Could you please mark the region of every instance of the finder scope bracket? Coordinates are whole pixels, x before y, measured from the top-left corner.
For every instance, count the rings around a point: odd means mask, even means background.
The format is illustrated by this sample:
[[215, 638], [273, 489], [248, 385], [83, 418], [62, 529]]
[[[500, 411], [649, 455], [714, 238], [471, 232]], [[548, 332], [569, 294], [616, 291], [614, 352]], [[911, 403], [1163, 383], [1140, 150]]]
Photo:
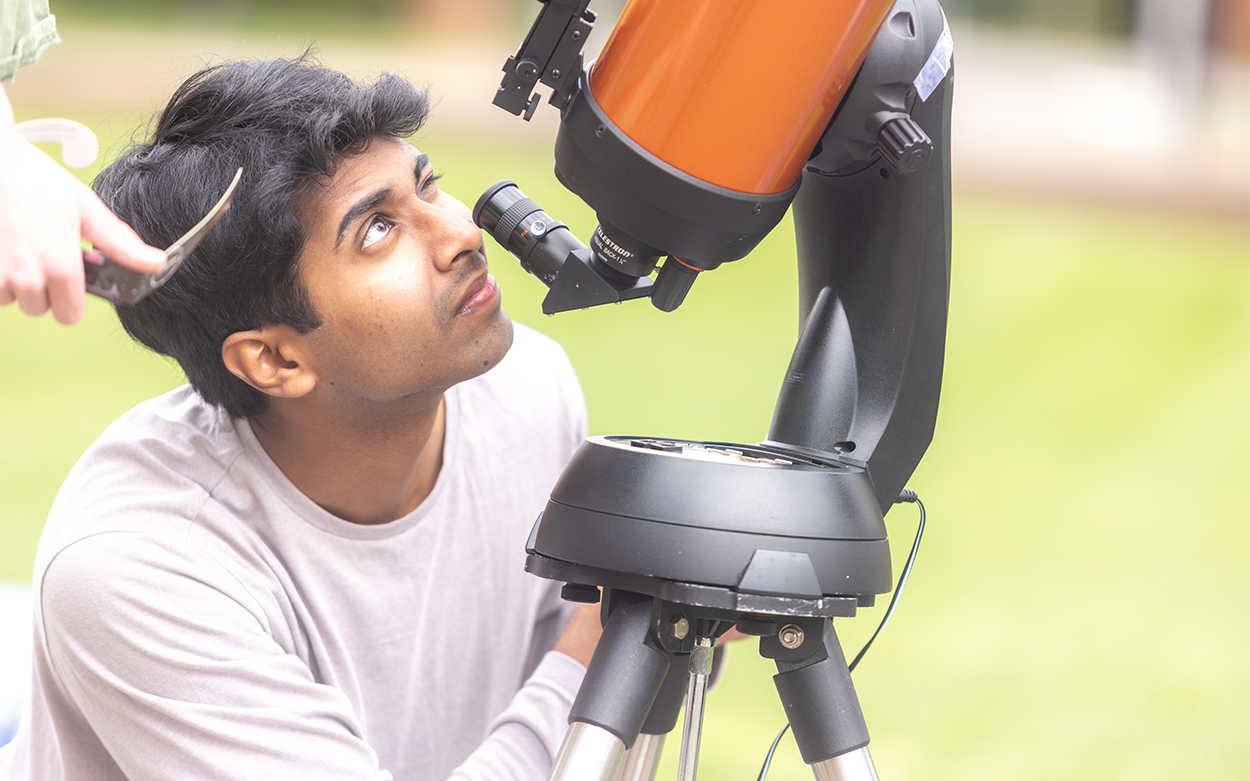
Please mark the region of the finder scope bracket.
[[583, 68], [582, 50], [597, 17], [595, 12], [587, 8], [590, 0], [540, 0], [544, 6], [516, 54], [508, 58], [503, 67], [505, 76], [492, 103], [530, 121], [540, 99], [533, 91], [539, 82], [553, 89], [549, 102], [561, 110], [570, 102], [578, 87], [578, 80]]

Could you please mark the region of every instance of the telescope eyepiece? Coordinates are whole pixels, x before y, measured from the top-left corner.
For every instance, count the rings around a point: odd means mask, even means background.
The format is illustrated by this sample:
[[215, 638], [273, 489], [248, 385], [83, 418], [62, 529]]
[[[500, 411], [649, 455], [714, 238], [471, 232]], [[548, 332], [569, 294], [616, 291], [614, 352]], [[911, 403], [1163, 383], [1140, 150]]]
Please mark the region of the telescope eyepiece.
[[570, 252], [586, 248], [562, 223], [553, 219], [509, 180], [501, 180], [487, 189], [477, 201], [472, 214], [475, 224], [490, 234], [497, 242], [520, 260], [522, 267], [550, 287]]
[[[654, 284], [649, 277], [663, 253], [606, 222], [597, 225], [589, 248], [573, 235], [563, 223], [555, 220], [509, 180], [501, 180], [487, 189], [477, 201], [472, 212], [473, 221], [520, 261], [523, 269], [539, 278], [551, 291], [544, 303], [544, 311], [549, 313], [650, 296]], [[675, 268], [660, 274], [662, 296], [652, 302], [663, 311], [672, 311], [681, 303], [699, 269], [671, 260]]]

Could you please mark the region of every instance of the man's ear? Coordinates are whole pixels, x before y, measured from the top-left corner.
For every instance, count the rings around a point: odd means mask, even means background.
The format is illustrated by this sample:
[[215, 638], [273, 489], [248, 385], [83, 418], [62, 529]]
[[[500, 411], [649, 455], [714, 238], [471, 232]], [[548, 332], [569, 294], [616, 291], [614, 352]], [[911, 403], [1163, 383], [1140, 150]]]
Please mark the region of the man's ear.
[[284, 325], [233, 333], [225, 339], [222, 346], [222, 358], [229, 371], [256, 389], [270, 396], [292, 398], [304, 396], [316, 386], [318, 378], [309, 361], [304, 360], [303, 345], [296, 332]]

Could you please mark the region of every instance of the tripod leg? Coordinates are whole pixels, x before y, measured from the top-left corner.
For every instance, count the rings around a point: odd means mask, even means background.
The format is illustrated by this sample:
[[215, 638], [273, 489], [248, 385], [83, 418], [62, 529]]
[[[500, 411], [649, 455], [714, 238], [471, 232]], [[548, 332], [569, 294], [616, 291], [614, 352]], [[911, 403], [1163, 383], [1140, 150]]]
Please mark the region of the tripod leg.
[[553, 767], [551, 781], [611, 781], [626, 750], [634, 745], [668, 672], [672, 655], [647, 643], [651, 628], [651, 598], [614, 590], [604, 631], [570, 713], [570, 727]]
[[623, 741], [606, 729], [583, 722], [572, 722], [554, 763], [550, 781], [612, 781], [626, 749]]
[[[774, 678], [802, 757], [812, 767], [818, 781], [877, 781], [877, 776], [867, 747], [869, 736], [841, 647], [830, 619], [807, 625], [806, 634], [798, 623], [785, 628], [775, 637], [765, 638], [761, 645], [761, 653], [776, 660], [779, 672]], [[792, 647], [781, 645], [788, 640]]]
[[695, 781], [705, 700], [708, 681], [711, 672], [714, 638], [699, 637], [690, 655], [689, 668], [690, 674], [686, 698], [687, 707], [683, 729], [681, 752], [678, 771], [678, 781]]
[[666, 736], [641, 733], [632, 747], [626, 751], [623, 759], [612, 781], [654, 781], [658, 762]]
[[879, 781], [868, 747], [865, 746], [852, 751], [812, 765], [816, 781]]
[[677, 654], [673, 659], [661, 688], [652, 705], [636, 742], [626, 753], [614, 781], [654, 781], [665, 738], [675, 727], [685, 697], [689, 673], [688, 654]]

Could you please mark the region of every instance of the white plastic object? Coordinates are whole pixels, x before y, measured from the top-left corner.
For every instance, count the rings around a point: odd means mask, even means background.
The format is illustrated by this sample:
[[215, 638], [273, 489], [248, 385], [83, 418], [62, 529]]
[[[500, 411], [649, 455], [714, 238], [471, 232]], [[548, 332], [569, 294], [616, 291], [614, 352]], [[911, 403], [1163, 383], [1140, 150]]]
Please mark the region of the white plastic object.
[[46, 142], [57, 142], [61, 144], [63, 162], [67, 167], [76, 168], [86, 167], [95, 161], [99, 152], [99, 143], [94, 131], [79, 122], [62, 118], [46, 118], [17, 123], [16, 128], [26, 141], [33, 143]]

